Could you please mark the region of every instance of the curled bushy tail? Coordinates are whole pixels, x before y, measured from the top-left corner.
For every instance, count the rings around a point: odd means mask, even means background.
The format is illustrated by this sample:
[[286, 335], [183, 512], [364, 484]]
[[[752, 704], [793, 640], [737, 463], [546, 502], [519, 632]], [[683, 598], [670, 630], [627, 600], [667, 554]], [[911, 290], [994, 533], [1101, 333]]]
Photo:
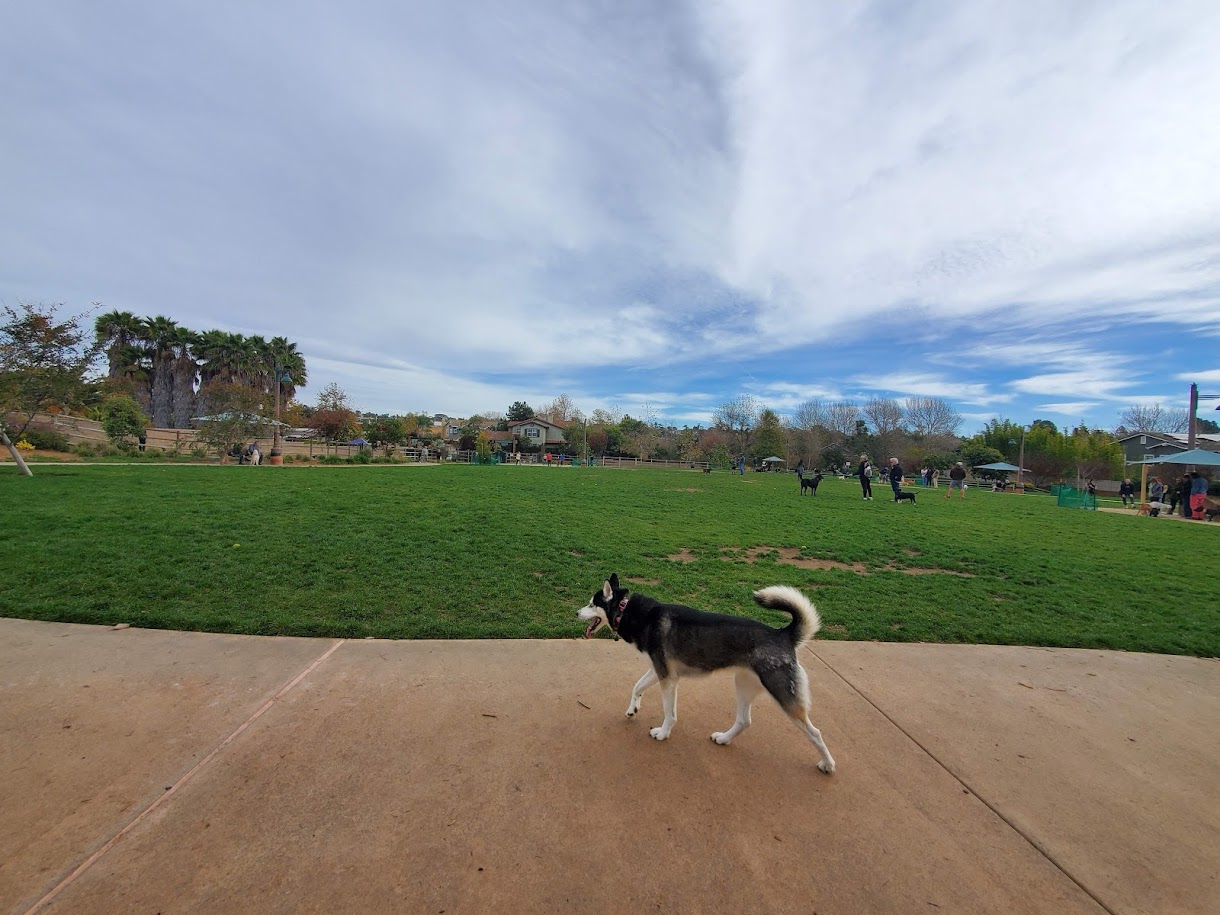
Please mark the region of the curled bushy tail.
[[795, 646], [799, 646], [812, 638], [821, 627], [821, 619], [815, 607], [804, 594], [795, 588], [788, 586], [771, 586], [754, 592], [754, 599], [761, 606], [786, 612], [792, 616], [792, 622], [784, 631], [789, 633]]

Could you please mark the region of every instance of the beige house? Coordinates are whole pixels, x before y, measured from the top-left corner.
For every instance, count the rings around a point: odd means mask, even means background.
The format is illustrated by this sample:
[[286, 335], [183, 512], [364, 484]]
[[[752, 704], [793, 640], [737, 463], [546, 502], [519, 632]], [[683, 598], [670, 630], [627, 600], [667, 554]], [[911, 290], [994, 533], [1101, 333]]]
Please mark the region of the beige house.
[[528, 441], [532, 444], [544, 448], [549, 445], [558, 445], [565, 442], [564, 431], [563, 427], [547, 420], [535, 417], [527, 420], [512, 421], [507, 424], [509, 433], [516, 437], [520, 437]]

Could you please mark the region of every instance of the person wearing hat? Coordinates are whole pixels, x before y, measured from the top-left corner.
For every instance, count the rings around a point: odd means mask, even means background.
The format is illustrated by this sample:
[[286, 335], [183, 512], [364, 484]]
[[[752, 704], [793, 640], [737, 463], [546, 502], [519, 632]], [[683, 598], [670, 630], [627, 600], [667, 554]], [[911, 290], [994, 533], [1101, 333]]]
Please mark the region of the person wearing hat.
[[951, 469], [949, 474], [950, 478], [949, 485], [945, 498], [950, 499], [952, 492], [955, 488], [959, 490], [960, 498], [964, 500], [965, 496], [965, 484], [966, 472], [962, 462], [957, 462]]

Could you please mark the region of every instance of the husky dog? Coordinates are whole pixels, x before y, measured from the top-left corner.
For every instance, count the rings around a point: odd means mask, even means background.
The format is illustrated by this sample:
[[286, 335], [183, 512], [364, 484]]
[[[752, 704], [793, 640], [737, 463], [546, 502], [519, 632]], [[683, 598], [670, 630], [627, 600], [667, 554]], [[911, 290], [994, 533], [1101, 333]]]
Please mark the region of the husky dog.
[[916, 492], [896, 491], [894, 501], [897, 503], [906, 500], [911, 501], [913, 505], [916, 504]]
[[824, 477], [820, 472], [811, 478], [806, 478], [800, 474], [800, 495], [804, 495], [805, 489], [810, 489], [815, 497], [818, 486]]
[[588, 639], [604, 625], [650, 658], [651, 668], [633, 687], [626, 715], [632, 718], [639, 709], [643, 692], [654, 684], [661, 683], [664, 721], [649, 732], [659, 742], [668, 738], [677, 719], [677, 686], [680, 676], [694, 676], [730, 668], [735, 670], [737, 713], [735, 722], [727, 731], [712, 733], [711, 740], [725, 746], [751, 724], [751, 703], [765, 688], [818, 750], [822, 759], [817, 766], [823, 773], [832, 774], [836, 765], [819, 731], [809, 720], [810, 697], [807, 674], [798, 662], [795, 650], [813, 637], [822, 624], [814, 605], [799, 591], [789, 586], [773, 586], [754, 592], [754, 600], [763, 607], [781, 610], [792, 615], [792, 623], [780, 630], [755, 620], [701, 611], [682, 605], [664, 603], [621, 587], [614, 573], [577, 613], [588, 624], [584, 635]]

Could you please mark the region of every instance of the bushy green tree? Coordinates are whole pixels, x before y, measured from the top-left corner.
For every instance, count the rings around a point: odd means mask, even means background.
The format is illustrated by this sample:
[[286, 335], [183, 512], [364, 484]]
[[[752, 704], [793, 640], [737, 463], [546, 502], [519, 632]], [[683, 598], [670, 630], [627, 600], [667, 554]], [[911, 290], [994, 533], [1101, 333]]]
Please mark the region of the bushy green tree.
[[103, 429], [112, 443], [120, 447], [129, 447], [131, 438], [139, 438], [146, 430], [149, 420], [132, 397], [124, 395], [108, 397], [96, 408], [96, 414], [100, 419]]
[[535, 416], [535, 412], [529, 404], [522, 401], [517, 401], [512, 404], [507, 413], [507, 420], [512, 422], [530, 419]]
[[751, 459], [756, 463], [770, 456], [785, 456], [787, 445], [783, 427], [778, 415], [772, 409], [766, 408], [760, 412], [754, 436], [754, 442], [750, 452]]

